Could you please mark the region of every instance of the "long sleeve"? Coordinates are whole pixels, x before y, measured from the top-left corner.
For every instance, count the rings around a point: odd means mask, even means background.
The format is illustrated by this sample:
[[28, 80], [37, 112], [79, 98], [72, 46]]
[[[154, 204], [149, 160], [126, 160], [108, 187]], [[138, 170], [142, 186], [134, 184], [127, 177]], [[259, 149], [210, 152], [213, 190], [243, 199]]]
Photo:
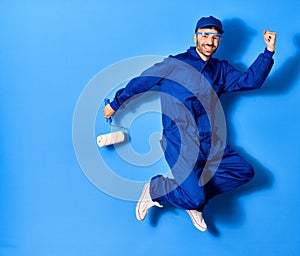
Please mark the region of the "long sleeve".
[[168, 59], [161, 62], [154, 65], [148, 69], [144, 71], [141, 75], [129, 81], [129, 82], [125, 87], [121, 89], [116, 92], [114, 100], [110, 104], [113, 109], [117, 111], [122, 104], [132, 97], [140, 93], [145, 92], [149, 90], [156, 85], [160, 85], [161, 81], [166, 77], [170, 70], [170, 65]]
[[225, 78], [225, 83], [224, 93], [239, 91], [255, 89], [260, 88], [264, 82], [268, 75], [273, 65], [274, 61], [272, 57], [274, 53], [269, 51], [265, 49], [264, 53], [260, 54], [254, 62], [248, 69], [246, 72], [239, 71], [227, 62], [225, 64], [224, 74]]

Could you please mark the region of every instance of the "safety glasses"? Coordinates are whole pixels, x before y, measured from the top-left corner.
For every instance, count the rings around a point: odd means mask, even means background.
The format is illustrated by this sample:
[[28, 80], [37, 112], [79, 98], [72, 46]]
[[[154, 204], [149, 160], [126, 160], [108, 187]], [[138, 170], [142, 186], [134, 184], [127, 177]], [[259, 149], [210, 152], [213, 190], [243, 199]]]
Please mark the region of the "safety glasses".
[[197, 32], [194, 34], [201, 35], [201, 38], [205, 40], [207, 40], [211, 38], [214, 42], [215, 41], [219, 42], [222, 36], [221, 34], [213, 32]]

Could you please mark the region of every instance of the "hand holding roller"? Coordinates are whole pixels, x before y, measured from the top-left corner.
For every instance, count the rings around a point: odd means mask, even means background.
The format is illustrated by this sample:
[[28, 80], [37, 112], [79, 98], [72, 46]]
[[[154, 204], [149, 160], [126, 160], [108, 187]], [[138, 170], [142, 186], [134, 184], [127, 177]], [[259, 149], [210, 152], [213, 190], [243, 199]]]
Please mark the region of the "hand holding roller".
[[[117, 127], [122, 129], [122, 131], [118, 131], [101, 135], [97, 136], [97, 143], [99, 147], [107, 146], [110, 145], [118, 143], [123, 142], [125, 138], [125, 136], [124, 132], [125, 128], [121, 126], [119, 126], [112, 124], [112, 118], [110, 117], [108, 118], [106, 118], [106, 122], [111, 126], [113, 127]], [[110, 102], [109, 99], [105, 98], [104, 102], [106, 107]]]
[[[110, 102], [108, 98], [105, 98], [104, 101], [105, 106], [108, 106], [106, 105], [110, 104]], [[106, 118], [106, 122], [110, 124], [112, 123], [112, 118], [110, 117], [108, 118]]]

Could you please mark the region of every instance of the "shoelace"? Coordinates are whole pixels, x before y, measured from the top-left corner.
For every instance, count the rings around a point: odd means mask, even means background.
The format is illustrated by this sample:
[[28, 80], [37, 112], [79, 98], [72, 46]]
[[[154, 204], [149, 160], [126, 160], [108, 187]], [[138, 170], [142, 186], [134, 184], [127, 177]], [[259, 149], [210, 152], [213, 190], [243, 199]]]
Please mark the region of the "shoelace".
[[196, 222], [200, 221], [198, 222], [202, 223], [203, 219], [199, 214], [195, 214], [197, 215], [194, 215], [196, 220], [198, 221]]
[[142, 212], [143, 212], [147, 211], [149, 207], [148, 208], [148, 203], [149, 205], [150, 201], [148, 198], [147, 200], [143, 200], [141, 203], [141, 204], [140, 208]]
[[148, 199], [145, 200], [143, 200], [140, 207], [141, 211], [144, 212], [146, 211], [153, 206], [156, 206], [161, 208], [164, 207], [157, 202], [153, 202], [152, 200]]
[[192, 211], [190, 211], [197, 222], [202, 223], [204, 219], [203, 218], [200, 212], [191, 210]]

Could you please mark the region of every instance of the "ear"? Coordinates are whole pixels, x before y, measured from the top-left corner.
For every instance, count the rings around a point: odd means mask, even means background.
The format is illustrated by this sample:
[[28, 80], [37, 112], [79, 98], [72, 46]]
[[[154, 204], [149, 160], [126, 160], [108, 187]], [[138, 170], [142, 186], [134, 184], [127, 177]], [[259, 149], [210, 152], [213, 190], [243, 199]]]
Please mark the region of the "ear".
[[197, 34], [194, 34], [194, 41], [196, 44], [197, 40]]

